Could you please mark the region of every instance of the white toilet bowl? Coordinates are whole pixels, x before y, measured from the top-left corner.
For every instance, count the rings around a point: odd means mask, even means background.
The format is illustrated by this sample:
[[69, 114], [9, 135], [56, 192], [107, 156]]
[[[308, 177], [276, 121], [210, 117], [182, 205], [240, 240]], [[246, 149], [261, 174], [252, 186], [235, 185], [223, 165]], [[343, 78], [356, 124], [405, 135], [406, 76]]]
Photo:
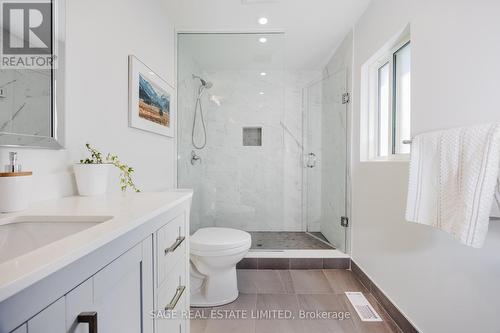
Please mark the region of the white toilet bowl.
[[215, 228], [203, 228], [196, 231], [190, 238], [191, 280], [191, 306], [198, 307], [207, 307], [223, 305], [234, 301], [238, 296], [238, 292], [236, 270], [236, 265], [240, 260], [244, 258], [251, 245], [251, 237], [249, 233], [235, 229]]

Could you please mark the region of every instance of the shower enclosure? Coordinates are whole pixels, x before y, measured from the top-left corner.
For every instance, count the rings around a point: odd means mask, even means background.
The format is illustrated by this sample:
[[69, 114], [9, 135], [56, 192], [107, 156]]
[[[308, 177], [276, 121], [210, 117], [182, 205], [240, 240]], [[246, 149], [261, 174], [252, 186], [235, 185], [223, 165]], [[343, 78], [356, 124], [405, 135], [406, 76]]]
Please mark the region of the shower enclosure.
[[346, 71], [343, 69], [308, 86], [305, 90], [304, 96], [306, 107], [304, 118], [304, 153], [306, 157], [304, 187], [304, 213], [307, 224], [308, 230], [314, 234], [319, 230], [324, 237], [338, 248], [345, 252], [346, 234], [344, 223], [348, 223], [346, 194], [347, 186], [347, 105], [348, 100]]
[[340, 217], [346, 215], [346, 109], [341, 97], [345, 90], [345, 71], [322, 79], [320, 71], [288, 65], [286, 57], [286, 35], [279, 33], [263, 34], [179, 33], [178, 41], [178, 186], [194, 189], [191, 222], [192, 231], [202, 227], [229, 227], [251, 232], [253, 240], [252, 250], [320, 249], [336, 248], [343, 251], [345, 246], [345, 228], [340, 226]]

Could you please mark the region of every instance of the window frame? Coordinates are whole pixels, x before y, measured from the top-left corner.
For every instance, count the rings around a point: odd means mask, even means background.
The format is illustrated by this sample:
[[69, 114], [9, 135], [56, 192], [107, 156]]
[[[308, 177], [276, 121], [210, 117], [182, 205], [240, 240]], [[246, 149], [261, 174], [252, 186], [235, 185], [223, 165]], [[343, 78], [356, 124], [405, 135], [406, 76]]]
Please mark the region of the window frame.
[[[371, 159], [377, 160], [398, 159], [409, 155], [408, 153], [396, 153], [397, 145], [396, 141], [397, 133], [397, 102], [397, 96], [396, 57], [398, 52], [407, 46], [411, 44], [411, 39], [409, 35], [399, 41], [395, 46], [390, 49], [372, 65], [371, 71], [373, 79], [371, 81], [373, 85], [371, 96], [372, 100], [371, 104], [373, 109], [372, 114], [373, 119], [372, 138], [374, 138], [372, 145]], [[381, 116], [380, 83], [381, 83], [380, 70], [388, 64], [389, 72], [389, 82], [388, 125], [388, 155], [381, 155], [381, 149], [380, 132], [381, 124], [380, 120]]]
[[376, 106], [375, 113], [376, 122], [375, 131], [375, 157], [386, 157], [385, 155], [381, 155], [381, 142], [380, 138], [381, 122], [381, 108], [380, 110], [381, 103], [380, 96], [381, 98], [381, 93], [380, 85], [381, 81], [380, 74], [380, 70], [387, 65], [389, 70], [388, 77], [389, 92], [388, 115], [387, 123], [386, 125], [389, 130], [388, 133], [387, 143], [388, 149], [388, 156], [393, 155], [390, 153], [392, 150], [392, 125], [393, 93], [393, 68], [392, 61], [388, 55], [378, 62], [377, 67], [375, 72], [377, 77], [375, 81], [376, 83], [375, 92], [376, 100], [374, 104]]

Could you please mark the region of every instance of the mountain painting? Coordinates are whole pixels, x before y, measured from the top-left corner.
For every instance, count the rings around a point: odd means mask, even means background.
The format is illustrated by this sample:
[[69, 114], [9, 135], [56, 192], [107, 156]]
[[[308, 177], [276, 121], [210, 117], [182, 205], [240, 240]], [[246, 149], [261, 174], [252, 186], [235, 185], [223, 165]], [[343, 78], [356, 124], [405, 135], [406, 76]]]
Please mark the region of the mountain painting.
[[148, 80], [149, 79], [141, 74], [139, 74], [139, 117], [163, 126], [170, 127], [170, 95], [164, 90]]

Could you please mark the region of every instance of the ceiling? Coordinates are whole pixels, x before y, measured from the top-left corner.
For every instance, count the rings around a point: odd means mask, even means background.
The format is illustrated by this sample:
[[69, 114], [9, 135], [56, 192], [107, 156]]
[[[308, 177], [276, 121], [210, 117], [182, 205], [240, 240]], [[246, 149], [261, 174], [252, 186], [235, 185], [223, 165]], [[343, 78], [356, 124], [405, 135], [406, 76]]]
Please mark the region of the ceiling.
[[[306, 70], [319, 70], [324, 66], [335, 49], [340, 43], [366, 8], [370, 0], [164, 0], [168, 11], [172, 13], [170, 17], [174, 20], [177, 32], [285, 32], [285, 38], [283, 44], [286, 68]], [[268, 17], [268, 24], [264, 26], [257, 23], [260, 17]]]
[[[286, 37], [283, 33], [275, 34], [197, 34], [189, 33], [179, 35], [178, 42], [179, 58], [187, 54], [202, 70], [257, 70], [261, 71], [268, 70], [285, 70], [285, 45]], [[259, 40], [264, 37], [266, 42], [262, 44]]]

